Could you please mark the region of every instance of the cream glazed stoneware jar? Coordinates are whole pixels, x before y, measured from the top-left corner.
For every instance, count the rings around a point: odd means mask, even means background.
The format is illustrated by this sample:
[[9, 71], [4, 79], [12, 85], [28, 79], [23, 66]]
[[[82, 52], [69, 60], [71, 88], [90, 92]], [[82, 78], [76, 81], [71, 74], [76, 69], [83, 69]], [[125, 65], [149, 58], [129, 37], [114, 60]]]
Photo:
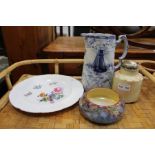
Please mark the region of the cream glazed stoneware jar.
[[143, 76], [138, 71], [138, 67], [137, 63], [133, 61], [126, 60], [122, 63], [121, 68], [121, 69], [116, 72], [115, 73], [113, 80], [113, 90], [117, 92], [123, 99], [126, 103], [136, 102], [137, 101], [140, 94], [142, 82], [143, 80]]

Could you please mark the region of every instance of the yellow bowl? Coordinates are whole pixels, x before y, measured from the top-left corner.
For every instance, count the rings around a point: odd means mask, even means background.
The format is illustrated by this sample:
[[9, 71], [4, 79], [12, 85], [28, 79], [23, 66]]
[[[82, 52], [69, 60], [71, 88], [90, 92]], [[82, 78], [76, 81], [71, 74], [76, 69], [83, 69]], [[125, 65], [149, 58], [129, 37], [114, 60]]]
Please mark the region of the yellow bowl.
[[86, 94], [86, 99], [87, 101], [92, 103], [95, 104], [102, 106], [111, 106], [118, 103], [120, 99], [119, 95], [111, 89], [107, 88], [96, 88], [89, 90]]

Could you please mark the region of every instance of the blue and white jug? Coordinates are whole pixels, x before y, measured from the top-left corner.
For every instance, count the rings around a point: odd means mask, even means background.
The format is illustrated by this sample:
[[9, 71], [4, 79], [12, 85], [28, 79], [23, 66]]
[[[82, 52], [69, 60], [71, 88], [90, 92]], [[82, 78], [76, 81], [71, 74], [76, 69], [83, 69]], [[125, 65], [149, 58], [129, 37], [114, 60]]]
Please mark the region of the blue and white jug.
[[[82, 74], [82, 82], [85, 90], [88, 90], [92, 88], [99, 87], [104, 87], [111, 88], [112, 86], [112, 82], [113, 74], [116, 68], [117, 68], [121, 65], [121, 61], [126, 57], [128, 50], [128, 43], [127, 39], [125, 35], [120, 35], [118, 40], [116, 40], [116, 36], [112, 34], [92, 33], [83, 33], [82, 36], [84, 36], [85, 42], [85, 46], [86, 50], [84, 58], [84, 62]], [[124, 41], [124, 49], [123, 53], [121, 57], [119, 57], [119, 62], [116, 67], [114, 65], [115, 49], [117, 44], [121, 42], [122, 41]]]

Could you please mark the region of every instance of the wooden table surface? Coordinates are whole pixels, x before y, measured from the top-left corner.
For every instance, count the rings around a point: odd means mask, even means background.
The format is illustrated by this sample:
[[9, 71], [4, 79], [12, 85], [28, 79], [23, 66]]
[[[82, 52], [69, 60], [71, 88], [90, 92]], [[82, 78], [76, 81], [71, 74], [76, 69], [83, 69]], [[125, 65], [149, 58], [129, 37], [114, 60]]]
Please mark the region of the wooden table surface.
[[[0, 112], [0, 128], [106, 128], [104, 129], [113, 128], [146, 128], [155, 128], [155, 84], [149, 80], [148, 79], [144, 79], [141, 95], [139, 99], [136, 103], [130, 104], [126, 104], [125, 108], [125, 112], [123, 118], [119, 121], [116, 123], [109, 125], [100, 125], [92, 123], [88, 121], [80, 114], [78, 104], [77, 102], [74, 106], [58, 112], [46, 114], [32, 114], [24, 112], [23, 112], [14, 108], [8, 101], [8, 103]], [[32, 77], [29, 75], [24, 75], [20, 78], [19, 82], [29, 77]]]
[[43, 52], [50, 52], [48, 53], [53, 52], [81, 52], [83, 53], [85, 49], [84, 45], [84, 41], [82, 37], [57, 37], [56, 39], [43, 49]]
[[[57, 38], [47, 46], [43, 49], [43, 52], [50, 54], [51, 53], [55, 53], [53, 52], [57, 53], [58, 51], [58, 53], [62, 52], [67, 53], [83, 53], [85, 50], [84, 44], [84, 40], [83, 37], [59, 37]], [[129, 49], [128, 53], [131, 54], [138, 54], [136, 53], [143, 54], [154, 54], [155, 56], [155, 52], [154, 50], [146, 49], [130, 46], [129, 45]], [[136, 41], [140, 43], [144, 41], [150, 43], [148, 42], [152, 43], [155, 43], [155, 41], [151, 39], [141, 38], [139, 39], [133, 39], [131, 40]], [[116, 48], [116, 53], [122, 53], [122, 47], [121, 45]]]

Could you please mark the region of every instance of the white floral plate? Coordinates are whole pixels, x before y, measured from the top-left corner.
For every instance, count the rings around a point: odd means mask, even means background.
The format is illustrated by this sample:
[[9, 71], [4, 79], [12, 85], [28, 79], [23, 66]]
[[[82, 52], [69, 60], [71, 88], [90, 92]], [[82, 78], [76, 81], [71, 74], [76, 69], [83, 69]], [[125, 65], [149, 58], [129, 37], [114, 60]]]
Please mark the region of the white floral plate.
[[11, 103], [14, 107], [19, 109], [23, 111], [34, 113], [46, 113], [58, 111], [71, 106], [76, 103], [83, 94], [84, 90], [82, 85], [81, 82], [69, 76], [59, 75], [53, 74], [49, 74], [47, 75], [42, 75], [34, 76], [21, 82], [14, 86], [10, 93], [9, 98]]

